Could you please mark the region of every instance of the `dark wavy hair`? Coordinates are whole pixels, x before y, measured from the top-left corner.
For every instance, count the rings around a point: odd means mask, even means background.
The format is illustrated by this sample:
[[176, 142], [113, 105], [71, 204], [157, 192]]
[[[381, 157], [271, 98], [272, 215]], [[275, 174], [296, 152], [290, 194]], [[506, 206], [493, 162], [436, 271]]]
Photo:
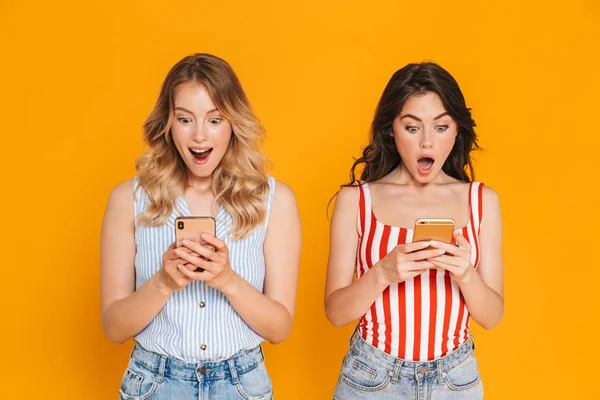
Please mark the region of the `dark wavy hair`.
[[356, 159], [350, 171], [350, 183], [342, 186], [354, 186], [356, 181], [355, 171], [358, 166], [364, 164], [364, 169], [360, 177], [361, 181], [372, 182], [382, 178], [399, 166], [402, 160], [397, 150], [393, 136], [391, 135], [393, 122], [410, 96], [431, 93], [438, 94], [447, 112], [456, 122], [458, 126], [458, 131], [455, 144], [441, 169], [448, 175], [465, 182], [470, 182], [474, 177], [474, 171], [470, 155], [471, 151], [480, 148], [477, 142], [477, 137], [474, 129], [476, 125], [471, 115], [471, 109], [466, 106], [465, 100], [457, 82], [445, 69], [431, 62], [409, 64], [394, 73], [384, 90], [377, 107], [371, 127], [370, 142], [363, 152], [361, 157]]

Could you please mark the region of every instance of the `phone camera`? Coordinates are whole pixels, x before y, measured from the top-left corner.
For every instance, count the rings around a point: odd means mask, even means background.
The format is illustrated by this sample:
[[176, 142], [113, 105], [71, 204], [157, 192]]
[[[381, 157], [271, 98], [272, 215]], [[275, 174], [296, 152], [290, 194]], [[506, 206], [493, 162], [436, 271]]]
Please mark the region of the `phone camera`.
[[177, 223], [178, 229], [183, 230], [184, 228], [184, 222], [182, 221], [178, 221], [178, 225]]

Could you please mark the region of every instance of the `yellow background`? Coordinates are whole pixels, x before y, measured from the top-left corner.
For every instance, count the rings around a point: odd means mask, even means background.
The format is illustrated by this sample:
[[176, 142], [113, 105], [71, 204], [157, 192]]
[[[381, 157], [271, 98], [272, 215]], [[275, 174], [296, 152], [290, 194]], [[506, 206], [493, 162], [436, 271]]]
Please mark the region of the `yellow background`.
[[116, 346], [103, 337], [99, 307], [99, 233], [106, 200], [112, 186], [134, 175], [134, 160], [144, 150], [140, 126], [153, 105], [166, 72], [176, 61], [192, 52], [210, 52], [225, 58], [235, 69], [269, 135], [264, 148], [274, 165], [273, 175], [295, 188], [303, 222], [304, 242], [295, 325], [291, 337], [279, 346], [264, 346], [277, 399], [331, 399], [351, 328], [335, 329], [325, 320], [322, 297], [328, 247], [327, 201], [346, 180], [353, 156], [360, 155], [378, 97], [393, 72], [410, 61], [436, 60], [458, 79], [476, 119], [483, 151], [476, 154], [476, 177], [500, 192], [503, 213], [506, 292], [504, 321], [492, 332], [473, 327], [487, 399], [528, 398], [550, 399], [598, 398], [597, 374], [600, 267], [598, 260], [598, 154], [600, 142], [598, 55], [600, 11], [596, 0], [546, 1], [354, 1], [334, 2], [307, 0], [299, 4], [277, 1], [136, 1], [56, 2], [0, 0], [0, 84], [2, 200], [2, 263], [0, 285], [0, 399], [116, 399], [131, 345]]

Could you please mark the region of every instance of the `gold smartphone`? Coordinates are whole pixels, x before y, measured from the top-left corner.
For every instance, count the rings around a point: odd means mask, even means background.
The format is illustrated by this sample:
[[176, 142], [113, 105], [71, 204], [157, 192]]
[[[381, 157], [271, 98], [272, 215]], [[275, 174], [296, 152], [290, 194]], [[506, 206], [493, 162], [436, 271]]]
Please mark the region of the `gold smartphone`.
[[413, 242], [432, 240], [443, 242], [452, 244], [453, 239], [453, 233], [455, 229], [455, 222], [453, 219], [445, 218], [421, 218], [416, 221], [414, 229]]
[[[216, 227], [215, 218], [208, 216], [181, 216], [176, 218], [175, 223], [175, 227], [176, 247], [182, 247], [182, 241], [186, 239], [203, 245], [207, 244], [201, 238], [202, 233], [209, 233], [216, 236]], [[196, 272], [203, 272], [204, 268], [197, 268]]]

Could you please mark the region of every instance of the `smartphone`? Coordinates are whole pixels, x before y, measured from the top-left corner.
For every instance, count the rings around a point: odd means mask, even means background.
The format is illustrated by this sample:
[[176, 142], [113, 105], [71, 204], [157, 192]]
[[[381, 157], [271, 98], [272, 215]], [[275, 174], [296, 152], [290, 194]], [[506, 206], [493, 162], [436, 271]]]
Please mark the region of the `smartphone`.
[[[206, 244], [201, 238], [202, 233], [209, 233], [216, 236], [216, 227], [215, 218], [208, 216], [181, 216], [176, 218], [175, 223], [175, 227], [176, 247], [181, 247], [184, 239], [199, 243], [202, 245]], [[197, 268], [196, 272], [203, 272], [204, 268]]]
[[455, 222], [453, 219], [445, 218], [420, 218], [415, 223], [414, 232], [412, 242], [432, 240], [448, 243], [453, 243], [453, 233], [455, 229]]

